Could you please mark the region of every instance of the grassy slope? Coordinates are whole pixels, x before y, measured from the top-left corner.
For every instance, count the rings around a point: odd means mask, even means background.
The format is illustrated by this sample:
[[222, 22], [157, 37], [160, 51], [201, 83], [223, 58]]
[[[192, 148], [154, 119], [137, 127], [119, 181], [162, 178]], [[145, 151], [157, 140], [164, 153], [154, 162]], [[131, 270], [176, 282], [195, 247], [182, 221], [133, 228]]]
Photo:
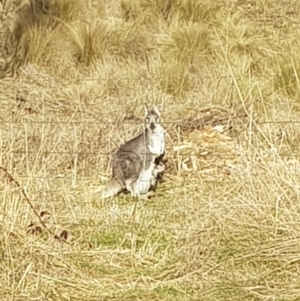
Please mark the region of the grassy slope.
[[[74, 0], [71, 5], [62, 0], [53, 2], [53, 6], [35, 7], [37, 14], [33, 19], [31, 10], [22, 9], [18, 21], [7, 14], [2, 21], [2, 26], [9, 25], [12, 32], [2, 50], [1, 65], [7, 72], [1, 80], [0, 145], [0, 162], [25, 189], [37, 212], [46, 211], [52, 216], [47, 225], [55, 231], [65, 228], [72, 237], [69, 244], [60, 243], [45, 232], [37, 236], [26, 234], [30, 221], [37, 221], [20, 190], [2, 174], [0, 214], [0, 286], [3, 300], [279, 300], [296, 300], [300, 294], [299, 271], [299, 167], [298, 151], [300, 127], [297, 123], [269, 123], [265, 121], [299, 120], [300, 64], [299, 55], [299, 1], [272, 0], [224, 1], [196, 1], [130, 0], [98, 2]], [[145, 102], [163, 104], [163, 116], [168, 135], [168, 172], [154, 199], [135, 203], [129, 196], [123, 195], [104, 202], [89, 191], [105, 183], [110, 174], [109, 152], [139, 131]], [[226, 130], [220, 134], [208, 126], [223, 124]], [[6, 10], [14, 9], [14, 3], [6, 1]], [[191, 124], [198, 125], [199, 131], [191, 133]], [[199, 127], [205, 118], [206, 127]], [[203, 108], [208, 109], [204, 118]]]

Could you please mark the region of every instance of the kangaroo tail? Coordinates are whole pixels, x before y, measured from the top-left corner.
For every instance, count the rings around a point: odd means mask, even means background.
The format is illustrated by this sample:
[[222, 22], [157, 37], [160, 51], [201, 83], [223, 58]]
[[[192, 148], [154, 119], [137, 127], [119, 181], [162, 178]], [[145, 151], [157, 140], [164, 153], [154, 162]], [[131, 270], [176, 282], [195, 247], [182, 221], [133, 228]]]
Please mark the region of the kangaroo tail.
[[122, 186], [120, 182], [113, 179], [104, 187], [104, 188], [99, 191], [102, 193], [102, 199], [108, 198], [113, 196], [117, 194], [122, 191], [124, 187]]

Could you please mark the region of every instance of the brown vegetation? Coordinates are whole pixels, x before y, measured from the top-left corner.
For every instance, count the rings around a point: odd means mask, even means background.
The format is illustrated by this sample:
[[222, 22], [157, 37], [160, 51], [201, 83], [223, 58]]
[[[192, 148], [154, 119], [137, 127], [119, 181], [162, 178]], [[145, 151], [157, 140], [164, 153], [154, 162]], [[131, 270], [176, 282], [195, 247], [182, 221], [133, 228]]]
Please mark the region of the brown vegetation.
[[[0, 202], [0, 284], [2, 300], [229, 300], [287, 300], [297, 300], [300, 294], [299, 275], [299, 197], [300, 83], [299, 37], [300, 2], [279, 0], [214, 0], [119, 0], [115, 1], [51, 0], [7, 0], [1, 2], [0, 39], [0, 107], [0, 165], [11, 174], [16, 183], [1, 169]], [[167, 133], [167, 171], [164, 180], [151, 200], [135, 202], [126, 194], [104, 202], [90, 191], [104, 184], [110, 176], [110, 155], [114, 149], [141, 131], [144, 102], [163, 105], [163, 120]], [[26, 196], [40, 215], [35, 215]], [[49, 228], [50, 232], [44, 230], [43, 223]]]

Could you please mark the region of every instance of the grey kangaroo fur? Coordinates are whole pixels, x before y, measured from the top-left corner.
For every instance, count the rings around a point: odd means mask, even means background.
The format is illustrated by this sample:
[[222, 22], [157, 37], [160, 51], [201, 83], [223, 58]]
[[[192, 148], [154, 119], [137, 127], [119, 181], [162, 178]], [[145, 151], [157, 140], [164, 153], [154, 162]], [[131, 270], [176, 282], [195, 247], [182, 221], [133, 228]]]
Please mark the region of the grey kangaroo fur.
[[162, 161], [165, 151], [165, 145], [164, 130], [160, 123], [160, 115], [157, 108], [155, 107], [149, 111], [146, 107], [146, 115], [144, 123], [144, 131], [139, 135], [121, 146], [113, 157], [113, 173], [112, 178], [107, 185], [102, 191], [102, 198], [106, 198], [111, 197], [125, 190], [129, 191], [134, 198], [148, 193], [151, 187], [156, 187], [157, 176], [165, 170], [165, 167]]

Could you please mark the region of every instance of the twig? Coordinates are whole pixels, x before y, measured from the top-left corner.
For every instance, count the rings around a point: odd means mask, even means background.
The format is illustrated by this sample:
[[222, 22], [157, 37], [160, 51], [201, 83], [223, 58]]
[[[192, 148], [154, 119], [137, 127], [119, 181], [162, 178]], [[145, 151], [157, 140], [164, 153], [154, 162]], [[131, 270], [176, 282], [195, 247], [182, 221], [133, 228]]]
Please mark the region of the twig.
[[13, 176], [4, 168], [0, 166], [0, 170], [4, 171], [11, 182], [12, 182], [19, 188], [20, 188], [23, 195], [26, 201], [29, 205], [34, 213], [38, 218], [42, 226], [52, 235], [54, 235], [54, 233], [52, 233], [50, 229], [49, 230], [39, 214], [34, 207], [28, 196], [23, 187], [21, 187], [21, 186], [17, 180], [13, 178]]

